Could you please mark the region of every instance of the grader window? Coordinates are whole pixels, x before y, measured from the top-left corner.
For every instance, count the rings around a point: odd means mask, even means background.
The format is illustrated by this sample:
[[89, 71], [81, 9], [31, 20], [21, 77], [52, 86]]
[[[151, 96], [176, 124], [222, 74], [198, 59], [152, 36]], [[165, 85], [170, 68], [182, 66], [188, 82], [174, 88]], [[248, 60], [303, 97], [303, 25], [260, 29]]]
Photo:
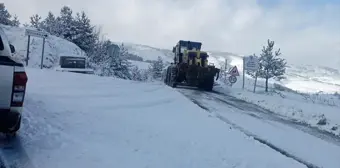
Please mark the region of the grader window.
[[189, 58], [191, 59], [196, 57], [197, 55], [197, 53], [195, 52], [189, 52], [188, 55]]
[[181, 46], [181, 53], [184, 53], [184, 50], [187, 50], [187, 47]]

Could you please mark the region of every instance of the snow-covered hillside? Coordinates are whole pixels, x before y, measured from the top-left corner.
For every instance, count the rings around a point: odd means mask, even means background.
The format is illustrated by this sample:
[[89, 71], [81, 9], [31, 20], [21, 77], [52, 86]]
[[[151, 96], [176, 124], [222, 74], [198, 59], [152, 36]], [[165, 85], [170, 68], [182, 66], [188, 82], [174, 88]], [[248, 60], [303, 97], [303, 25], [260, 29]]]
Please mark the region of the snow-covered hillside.
[[[298, 65], [288, 64], [286, 76], [288, 78], [279, 82], [278, 81], [270, 80], [271, 83], [277, 83], [301, 92], [321, 92], [332, 93], [340, 91], [340, 70], [324, 67], [319, 67], [304, 65]], [[46, 41], [44, 65], [47, 67], [51, 67], [56, 66], [59, 55], [80, 55], [83, 53], [81, 49], [74, 44], [63, 39], [53, 36], [49, 36]], [[142, 57], [145, 62], [137, 61], [130, 61], [141, 69], [147, 69], [149, 64], [146, 60], [157, 60], [158, 56], [162, 57], [165, 62], [172, 62], [173, 58], [173, 54], [170, 47], [169, 49], [161, 49], [144, 45], [138, 44], [124, 43], [125, 47], [127, 48], [129, 53]], [[12, 27], [1, 25], [4, 29], [10, 40], [15, 46], [17, 50], [17, 56], [20, 60], [24, 60], [26, 58], [27, 38], [25, 35], [25, 29], [23, 28]], [[209, 51], [210, 56], [209, 58], [209, 62], [220, 68], [224, 65], [225, 60], [227, 59], [230, 66], [236, 65], [241, 73], [242, 71], [242, 56], [227, 52]], [[42, 39], [33, 37], [31, 41], [29, 67], [38, 67], [40, 64], [42, 44]]]
[[166, 61], [170, 62], [173, 61], [173, 54], [171, 50], [166, 49], [162, 49], [144, 45], [139, 44], [125, 43], [124, 44], [127, 49], [128, 49], [129, 53], [137, 55], [143, 58], [144, 61], [151, 60], [157, 60], [158, 56], [162, 57], [163, 60]]
[[[45, 43], [44, 60], [44, 66], [48, 68], [54, 67], [58, 64], [58, 60], [60, 55], [81, 55], [83, 52], [79, 47], [72, 43], [68, 41], [58, 37], [50, 35], [46, 39]], [[16, 57], [24, 62], [25, 62], [26, 57], [28, 37], [25, 34], [25, 28], [19, 27], [15, 27], [0, 25], [4, 30], [8, 37], [11, 43], [15, 46], [16, 50]], [[30, 48], [29, 59], [28, 63], [29, 67], [39, 67], [40, 65], [42, 53], [42, 49], [43, 39], [35, 37], [31, 37]]]
[[[285, 75], [287, 79], [285, 79], [279, 82], [278, 81], [270, 80], [271, 83], [276, 83], [280, 84], [297, 91], [311, 93], [323, 92], [328, 93], [334, 93], [340, 91], [340, 70], [327, 67], [306, 65], [302, 65], [288, 64]], [[240, 56], [232, 56], [225, 56], [228, 60], [229, 66], [237, 66], [241, 74], [242, 70], [243, 72], [242, 57]], [[247, 79], [251, 77], [247, 75]], [[248, 79], [251, 80], [253, 79]]]
[[[314, 93], [322, 91], [322, 92], [329, 93], [340, 92], [340, 70], [335, 69], [326, 67], [318, 67], [307, 65], [300, 65], [288, 64], [286, 76], [288, 78], [279, 82], [274, 80], [270, 80], [271, 83], [278, 83], [285, 86], [297, 91], [304, 92], [309, 92]], [[143, 45], [127, 44], [130, 52], [140, 56], [145, 60], [156, 60], [157, 56], [161, 56], [165, 60], [171, 62], [173, 58], [173, 55], [170, 49], [159, 49]], [[242, 61], [242, 56], [233, 53], [225, 52], [209, 51], [210, 56], [209, 58], [209, 62], [212, 63], [219, 68], [223, 67], [226, 59], [227, 59], [229, 67], [233, 66], [237, 66], [240, 73], [242, 73], [243, 68]], [[247, 75], [247, 79], [251, 77]]]

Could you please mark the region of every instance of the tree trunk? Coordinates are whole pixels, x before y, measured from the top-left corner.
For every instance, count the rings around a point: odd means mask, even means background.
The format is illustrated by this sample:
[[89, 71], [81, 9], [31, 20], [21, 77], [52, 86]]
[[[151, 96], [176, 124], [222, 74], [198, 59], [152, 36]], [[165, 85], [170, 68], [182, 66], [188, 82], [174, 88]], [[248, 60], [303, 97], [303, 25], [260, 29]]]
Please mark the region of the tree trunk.
[[267, 93], [268, 91], [268, 77], [266, 77], [265, 90]]

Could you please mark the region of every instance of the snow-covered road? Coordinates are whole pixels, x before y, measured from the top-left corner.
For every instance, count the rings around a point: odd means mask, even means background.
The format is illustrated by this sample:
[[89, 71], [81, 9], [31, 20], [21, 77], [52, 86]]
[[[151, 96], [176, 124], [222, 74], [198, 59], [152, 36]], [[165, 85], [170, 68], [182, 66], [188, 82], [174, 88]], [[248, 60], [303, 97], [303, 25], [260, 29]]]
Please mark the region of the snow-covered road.
[[131, 168], [139, 167], [158, 168], [172, 168], [176, 167], [195, 168], [288, 168], [307, 168], [303, 164], [278, 152], [238, 130], [233, 129], [233, 125], [220, 120], [200, 108], [174, 89], [162, 85], [141, 83], [87, 75], [57, 72], [35, 69], [28, 69], [29, 80], [24, 113], [23, 126], [19, 133], [17, 138], [11, 141], [1, 138], [0, 158], [6, 167], [23, 168], [39, 168], [108, 167]]
[[340, 140], [332, 134], [321, 131], [300, 123], [294, 122], [270, 112], [257, 106], [224, 94], [220, 94], [211, 92], [205, 92], [188, 89], [177, 89], [202, 108], [207, 110], [212, 115], [231, 125], [235, 128], [250, 136], [252, 136], [260, 142], [269, 146], [275, 150], [310, 167], [319, 167], [336, 168], [340, 167]]

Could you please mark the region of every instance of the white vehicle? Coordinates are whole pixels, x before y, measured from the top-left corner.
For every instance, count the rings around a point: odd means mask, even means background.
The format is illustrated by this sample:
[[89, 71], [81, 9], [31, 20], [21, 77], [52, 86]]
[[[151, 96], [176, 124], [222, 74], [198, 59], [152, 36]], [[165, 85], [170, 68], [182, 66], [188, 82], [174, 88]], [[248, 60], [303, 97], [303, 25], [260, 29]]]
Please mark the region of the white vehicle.
[[17, 62], [13, 60], [12, 55], [15, 51], [14, 46], [10, 44], [6, 35], [0, 26], [0, 132], [11, 135], [15, 135], [16, 132], [20, 129], [21, 119], [22, 110], [24, 101], [27, 80], [28, 80], [23, 64]]

